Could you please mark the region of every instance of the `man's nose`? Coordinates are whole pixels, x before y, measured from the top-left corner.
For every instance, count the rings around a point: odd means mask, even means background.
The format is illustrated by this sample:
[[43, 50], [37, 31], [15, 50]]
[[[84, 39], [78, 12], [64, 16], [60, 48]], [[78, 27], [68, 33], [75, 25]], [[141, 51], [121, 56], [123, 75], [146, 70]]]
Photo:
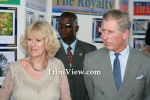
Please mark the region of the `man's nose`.
[[62, 31], [66, 31], [67, 29], [67, 28], [63, 26], [61, 29]]
[[101, 38], [104, 40], [107, 39], [108, 34], [106, 33], [108, 32], [102, 32]]

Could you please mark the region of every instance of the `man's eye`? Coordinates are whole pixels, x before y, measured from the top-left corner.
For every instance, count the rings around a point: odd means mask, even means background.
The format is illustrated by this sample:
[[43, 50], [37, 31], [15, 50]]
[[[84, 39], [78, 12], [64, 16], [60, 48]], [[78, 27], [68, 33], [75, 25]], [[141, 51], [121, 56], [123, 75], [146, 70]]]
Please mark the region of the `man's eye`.
[[70, 24], [66, 23], [68, 24], [58, 24], [57, 28], [70, 28], [75, 25]]
[[109, 33], [113, 33], [113, 31], [108, 31]]
[[101, 30], [101, 32], [104, 32], [104, 30]]
[[69, 28], [73, 26], [71, 24], [67, 24], [66, 23], [65, 28]]

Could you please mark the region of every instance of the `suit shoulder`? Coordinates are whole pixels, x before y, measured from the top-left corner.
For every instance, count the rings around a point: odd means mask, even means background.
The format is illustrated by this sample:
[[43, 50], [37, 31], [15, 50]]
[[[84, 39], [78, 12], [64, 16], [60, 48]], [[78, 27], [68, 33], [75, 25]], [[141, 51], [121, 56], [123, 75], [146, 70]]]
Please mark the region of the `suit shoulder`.
[[91, 52], [90, 52], [86, 54], [90, 57], [95, 56], [93, 57], [102, 56], [108, 53], [108, 50], [104, 47], [105, 48], [101, 48]]
[[96, 46], [86, 42], [84, 42], [80, 40], [78, 41], [82, 43], [82, 45], [84, 45], [90, 47], [91, 47], [95, 48]]
[[150, 56], [140, 51], [135, 50], [136, 54], [138, 57], [138, 59], [149, 62], [150, 60]]

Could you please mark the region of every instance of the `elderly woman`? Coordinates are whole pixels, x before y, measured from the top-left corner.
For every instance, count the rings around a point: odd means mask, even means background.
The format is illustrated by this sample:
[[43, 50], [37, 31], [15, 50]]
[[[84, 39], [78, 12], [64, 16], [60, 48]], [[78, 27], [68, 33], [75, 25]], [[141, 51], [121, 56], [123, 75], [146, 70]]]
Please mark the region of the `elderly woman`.
[[[14, 100], [66, 100], [71, 100], [67, 78], [64, 68], [64, 66], [62, 62], [56, 58], [54, 56], [60, 47], [59, 41], [57, 39], [55, 31], [49, 23], [45, 21], [37, 21], [31, 24], [26, 28], [25, 35], [21, 37], [21, 43], [24, 48], [28, 51], [29, 55], [29, 56], [20, 60], [16, 61], [12, 63], [7, 66], [7, 73], [5, 78], [1, 89], [0, 90], [0, 100], [8, 100], [12, 94]], [[63, 73], [58, 73], [55, 71], [61, 72]]]

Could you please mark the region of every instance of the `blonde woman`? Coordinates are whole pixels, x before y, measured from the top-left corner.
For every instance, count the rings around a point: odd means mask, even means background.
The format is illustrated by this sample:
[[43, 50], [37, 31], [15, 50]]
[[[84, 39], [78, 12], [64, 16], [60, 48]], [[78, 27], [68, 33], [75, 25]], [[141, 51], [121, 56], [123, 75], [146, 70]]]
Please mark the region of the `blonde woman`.
[[[70, 96], [69, 87], [66, 74], [65, 74], [64, 70], [64, 66], [62, 62], [56, 58], [54, 56], [60, 47], [60, 45], [57, 39], [55, 31], [49, 23], [45, 21], [36, 21], [28, 26], [25, 31], [25, 35], [21, 37], [21, 45], [28, 51], [29, 55], [30, 56], [19, 60], [12, 63], [7, 66], [7, 73], [5, 78], [1, 89], [0, 90], [0, 100], [8, 100], [12, 93], [14, 100], [66, 100], [71, 100]], [[51, 73], [54, 71], [60, 71], [64, 72], [60, 74], [58, 73]]]

